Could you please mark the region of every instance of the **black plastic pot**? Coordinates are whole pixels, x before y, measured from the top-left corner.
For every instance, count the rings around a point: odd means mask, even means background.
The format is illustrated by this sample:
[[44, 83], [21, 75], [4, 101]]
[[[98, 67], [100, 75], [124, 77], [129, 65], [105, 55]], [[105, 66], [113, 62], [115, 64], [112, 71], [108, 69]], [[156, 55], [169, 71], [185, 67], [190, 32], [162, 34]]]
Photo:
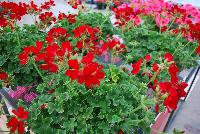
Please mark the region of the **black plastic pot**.
[[106, 9], [106, 3], [98, 2], [95, 4], [97, 5], [97, 9], [102, 10], [102, 9]]

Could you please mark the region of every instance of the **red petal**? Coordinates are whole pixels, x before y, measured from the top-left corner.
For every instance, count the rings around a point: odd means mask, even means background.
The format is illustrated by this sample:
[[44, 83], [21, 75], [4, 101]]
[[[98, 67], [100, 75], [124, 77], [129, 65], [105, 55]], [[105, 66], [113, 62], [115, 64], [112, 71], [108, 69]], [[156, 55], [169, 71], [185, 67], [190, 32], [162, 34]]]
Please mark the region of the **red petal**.
[[136, 63], [132, 64], [132, 67], [133, 69], [131, 73], [134, 75], [138, 74], [140, 70], [141, 64], [142, 66], [143, 59], [139, 59]]
[[74, 69], [79, 69], [79, 67], [78, 60], [74, 59], [76, 60], [69, 60], [68, 63], [69, 66]]
[[58, 66], [55, 64], [50, 64], [49, 67], [49, 71], [54, 73], [58, 71]]
[[79, 71], [77, 70], [67, 70], [65, 74], [67, 76], [68, 76], [73, 80], [75, 80], [78, 76]]
[[20, 121], [18, 125], [18, 133], [20, 134], [24, 134], [25, 130], [24, 125], [24, 121]]
[[159, 68], [158, 64], [156, 63], [154, 63], [152, 68], [154, 72], [155, 71], [156, 72]]
[[0, 73], [0, 80], [3, 80], [8, 78], [8, 76], [5, 72], [1, 72], [3, 73]]
[[16, 131], [18, 124], [19, 123], [16, 117], [11, 117], [7, 124], [6, 124], [9, 129], [10, 127], [10, 132], [13, 133]]
[[197, 50], [195, 50], [198, 55], [200, 55], [200, 45], [195, 49]]
[[88, 53], [87, 55], [83, 57], [81, 61], [83, 64], [87, 64], [92, 62], [94, 58], [94, 55], [92, 53]]
[[152, 59], [151, 58], [150, 54], [148, 54], [145, 56], [146, 62], [148, 62]]
[[167, 52], [164, 56], [164, 59], [168, 62], [172, 61], [173, 59], [173, 55]]

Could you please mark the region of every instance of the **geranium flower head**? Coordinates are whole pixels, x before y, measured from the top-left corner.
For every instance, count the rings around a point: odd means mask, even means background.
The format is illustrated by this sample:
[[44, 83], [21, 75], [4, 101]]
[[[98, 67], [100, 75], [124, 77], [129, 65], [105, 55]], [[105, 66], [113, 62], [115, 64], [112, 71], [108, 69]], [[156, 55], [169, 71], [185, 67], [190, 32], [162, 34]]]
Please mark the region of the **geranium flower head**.
[[19, 122], [16, 117], [11, 117], [7, 124], [6, 124], [9, 129], [10, 127], [10, 132], [13, 133], [17, 130]]
[[143, 62], [143, 59], [142, 58], [140, 59], [135, 63], [133, 64], [132, 65], [133, 70], [130, 72], [134, 75], [135, 75], [139, 73], [140, 72], [140, 68]]
[[148, 53], [145, 57], [146, 62], [149, 62], [151, 59], [151, 55], [149, 54]]
[[156, 62], [154, 63], [153, 64], [152, 68], [154, 72], [157, 72], [159, 68], [158, 64]]
[[200, 55], [200, 45], [196, 48], [195, 52], [199, 55]]
[[171, 53], [167, 52], [164, 56], [164, 59], [168, 62], [172, 61], [173, 59], [173, 55]]
[[83, 57], [81, 61], [83, 64], [87, 64], [92, 62], [94, 58], [94, 54], [93, 53], [89, 53]]
[[78, 60], [74, 59], [76, 60], [69, 60], [68, 63], [69, 67], [73, 68], [74, 69], [79, 69], [79, 65]]
[[28, 117], [28, 113], [29, 115], [28, 111], [24, 111], [24, 108], [22, 107], [18, 107], [18, 109], [16, 110], [12, 110], [12, 114], [13, 112], [17, 117], [18, 118], [22, 120], [26, 120]]
[[4, 72], [0, 72], [0, 80], [4, 80], [8, 78], [8, 75]]

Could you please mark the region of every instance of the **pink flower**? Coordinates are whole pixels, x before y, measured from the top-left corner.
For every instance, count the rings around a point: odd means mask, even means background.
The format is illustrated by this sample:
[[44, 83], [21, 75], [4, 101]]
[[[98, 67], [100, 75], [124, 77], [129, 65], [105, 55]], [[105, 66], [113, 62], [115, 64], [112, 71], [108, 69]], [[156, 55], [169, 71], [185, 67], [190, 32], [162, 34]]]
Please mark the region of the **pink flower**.
[[32, 92], [28, 93], [30, 94], [25, 94], [24, 98], [27, 103], [30, 102], [35, 99], [38, 95], [36, 93]]

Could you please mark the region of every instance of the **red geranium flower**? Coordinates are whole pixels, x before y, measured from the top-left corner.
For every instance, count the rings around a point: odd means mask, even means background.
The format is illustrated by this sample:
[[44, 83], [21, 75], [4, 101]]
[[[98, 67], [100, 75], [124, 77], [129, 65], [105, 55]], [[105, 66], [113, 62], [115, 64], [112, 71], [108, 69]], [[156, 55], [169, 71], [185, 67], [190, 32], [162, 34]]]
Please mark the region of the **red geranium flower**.
[[139, 59], [136, 63], [132, 64], [132, 67], [133, 69], [131, 73], [134, 75], [138, 74], [140, 70], [140, 68], [143, 62], [143, 59]]
[[168, 69], [168, 73], [169, 73], [171, 77], [171, 81], [174, 82], [178, 82], [178, 79], [177, 74], [179, 70], [175, 62], [173, 63], [172, 63]]
[[148, 53], [145, 57], [146, 62], [149, 62], [151, 59], [151, 55], [149, 54]]
[[41, 69], [46, 70], [50, 72], [55, 73], [58, 71], [58, 67], [55, 63], [51, 62], [48, 62], [45, 64], [40, 65], [40, 67]]
[[40, 9], [41, 7], [41, 11], [43, 9], [48, 10], [53, 6], [55, 6], [54, 1], [52, 0], [50, 0], [47, 2], [42, 3]]
[[69, 60], [68, 63], [69, 67], [73, 68], [68, 70], [67, 70], [65, 74], [67, 76], [68, 76], [73, 80], [77, 79], [78, 77], [79, 71], [79, 67], [78, 60]]
[[92, 53], [88, 53], [87, 55], [83, 57], [81, 61], [83, 64], [87, 64], [92, 62], [94, 58], [94, 55]]
[[26, 120], [28, 117], [28, 111], [24, 111], [24, 108], [23, 107], [19, 107], [18, 110], [12, 110], [12, 114], [13, 112], [18, 118], [22, 120]]
[[8, 76], [5, 72], [1, 72], [0, 75], [0, 80], [4, 80], [8, 78]]
[[163, 105], [164, 105], [168, 108], [170, 108], [174, 110], [177, 108], [177, 105], [180, 98], [185, 96], [186, 94], [185, 90], [184, 92], [185, 88], [189, 85], [187, 83], [183, 82], [161, 82], [158, 84], [161, 92], [162, 93], [164, 94], [167, 93], [169, 94], [167, 98], [164, 100]]
[[98, 64], [99, 63], [92, 62], [92, 63], [85, 65], [82, 71], [80, 71], [78, 79], [78, 81], [80, 84], [85, 83], [86, 87], [88, 88], [96, 85], [100, 85], [100, 80], [102, 80], [103, 79], [105, 75], [102, 70], [103, 68], [104, 67]]
[[118, 131], [118, 134], [124, 134], [124, 133], [120, 128]]
[[155, 108], [155, 112], [158, 113], [160, 108], [158, 103], [157, 105], [156, 103]]
[[51, 94], [55, 92], [55, 89], [51, 89], [53, 90], [49, 90], [48, 93], [49, 94]]
[[40, 14], [39, 18], [41, 22], [45, 25], [50, 25], [54, 22], [56, 22], [56, 18], [54, 17], [52, 12], [46, 12], [41, 14]]
[[196, 48], [195, 52], [199, 55], [200, 55], [200, 45]]
[[[11, 117], [7, 124], [6, 124], [9, 129], [10, 127], [10, 132], [13, 133], [17, 130], [19, 126], [19, 122], [16, 117]], [[25, 132], [20, 130], [22, 129], [19, 129], [21, 134], [22, 134], [24, 133]], [[21, 126], [19, 127], [21, 128]], [[23, 127], [23, 126], [22, 125], [22, 127]], [[18, 130], [18, 132], [19, 132], [19, 131]]]
[[24, 111], [24, 108], [23, 107], [19, 107], [18, 110], [12, 110], [12, 111], [16, 116], [11, 117], [7, 124], [6, 124], [9, 129], [10, 127], [10, 132], [13, 133], [17, 130], [19, 134], [24, 134], [25, 130], [24, 121], [25, 120], [28, 118], [28, 111]]
[[156, 62], [154, 63], [153, 64], [152, 68], [154, 72], [157, 72], [159, 68], [158, 64]]
[[173, 60], [173, 55], [168, 52], [164, 55], [164, 59], [168, 62], [169, 62]]

